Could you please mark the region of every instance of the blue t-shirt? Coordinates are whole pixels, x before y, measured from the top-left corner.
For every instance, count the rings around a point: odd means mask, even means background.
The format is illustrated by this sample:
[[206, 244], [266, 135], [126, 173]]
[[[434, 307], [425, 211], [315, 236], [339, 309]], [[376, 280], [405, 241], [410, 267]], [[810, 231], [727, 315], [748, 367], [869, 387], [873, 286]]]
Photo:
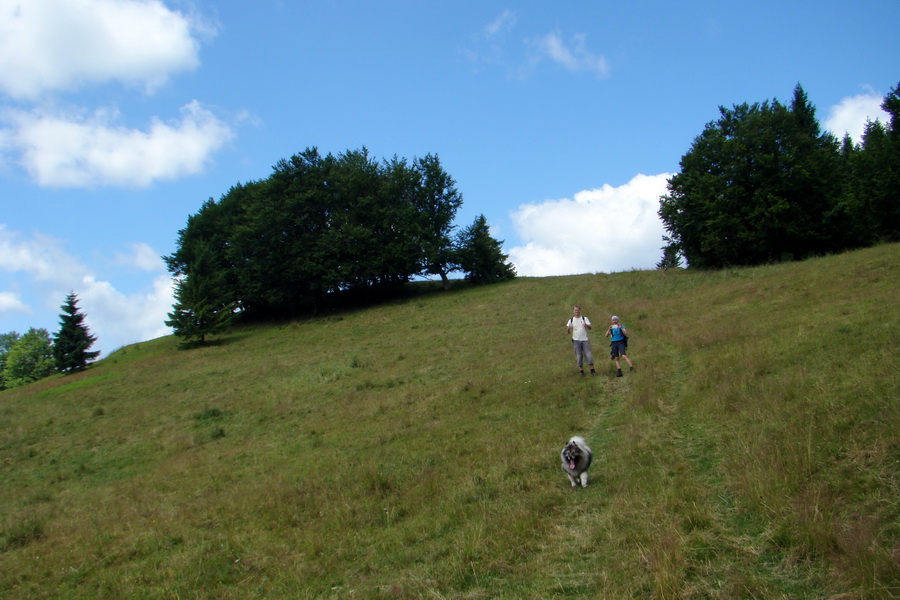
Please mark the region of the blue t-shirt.
[[611, 331], [611, 341], [615, 342], [622, 341], [625, 339], [622, 329], [625, 326], [620, 323], [620, 324], [616, 326], [612, 326]]

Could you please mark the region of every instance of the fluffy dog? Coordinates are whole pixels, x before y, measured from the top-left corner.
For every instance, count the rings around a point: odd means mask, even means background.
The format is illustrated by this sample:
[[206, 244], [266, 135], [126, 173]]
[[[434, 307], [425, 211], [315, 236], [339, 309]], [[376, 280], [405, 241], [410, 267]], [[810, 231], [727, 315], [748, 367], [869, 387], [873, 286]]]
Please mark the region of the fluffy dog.
[[582, 487], [586, 487], [588, 483], [588, 475], [587, 471], [591, 464], [592, 460], [592, 452], [585, 442], [584, 439], [578, 436], [573, 436], [565, 446], [561, 452], [562, 468], [570, 480], [572, 487], [576, 487], [580, 484]]

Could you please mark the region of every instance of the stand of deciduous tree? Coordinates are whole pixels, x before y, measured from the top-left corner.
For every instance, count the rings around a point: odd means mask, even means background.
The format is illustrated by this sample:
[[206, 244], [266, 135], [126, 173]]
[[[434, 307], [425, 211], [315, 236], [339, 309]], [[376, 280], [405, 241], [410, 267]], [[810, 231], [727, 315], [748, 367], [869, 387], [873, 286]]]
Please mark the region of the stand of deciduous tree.
[[175, 307], [168, 322], [181, 335], [198, 340], [229, 321], [224, 314], [239, 311], [244, 318], [263, 318], [289, 316], [327, 306], [336, 296], [382, 295], [416, 277], [440, 277], [447, 286], [449, 273], [460, 271], [476, 282], [498, 281], [515, 275], [497, 241], [490, 238], [483, 215], [459, 235], [454, 235], [454, 218], [463, 200], [452, 177], [443, 168], [437, 156], [429, 154], [423, 158], [374, 161], [365, 148], [323, 157], [315, 147], [278, 162], [268, 178], [232, 187], [218, 202], [210, 198], [179, 233], [176, 252], [165, 258], [170, 272], [178, 278]]
[[831, 133], [822, 131], [816, 119], [815, 111], [801, 85], [796, 86], [790, 106], [775, 100], [720, 109], [720, 119], [707, 125], [681, 160], [681, 170], [668, 181], [668, 194], [661, 199], [659, 214], [668, 232], [661, 266], [673, 266], [683, 257], [691, 267], [721, 267], [733, 265], [752, 265], [797, 259], [900, 239], [900, 83], [885, 97], [882, 107], [890, 116], [890, 123], [868, 122], [862, 140], [856, 145], [846, 136], [841, 144]]

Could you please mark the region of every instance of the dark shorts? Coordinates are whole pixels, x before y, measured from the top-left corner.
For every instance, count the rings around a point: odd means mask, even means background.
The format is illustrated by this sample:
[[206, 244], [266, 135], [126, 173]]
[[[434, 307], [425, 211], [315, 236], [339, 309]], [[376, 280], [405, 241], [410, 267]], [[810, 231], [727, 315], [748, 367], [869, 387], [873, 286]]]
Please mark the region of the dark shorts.
[[612, 341], [611, 344], [611, 359], [628, 354], [627, 353], [627, 346], [625, 341]]

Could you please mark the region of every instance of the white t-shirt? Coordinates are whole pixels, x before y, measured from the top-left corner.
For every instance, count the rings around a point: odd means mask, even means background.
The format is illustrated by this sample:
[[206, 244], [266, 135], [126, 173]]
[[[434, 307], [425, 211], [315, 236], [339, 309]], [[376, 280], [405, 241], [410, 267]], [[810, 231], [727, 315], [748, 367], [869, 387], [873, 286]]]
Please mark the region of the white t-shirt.
[[586, 325], [590, 327], [591, 323], [587, 317], [582, 316], [580, 317], [572, 317], [567, 323], [567, 327], [572, 327], [572, 339], [576, 341], [588, 341], [588, 337]]

